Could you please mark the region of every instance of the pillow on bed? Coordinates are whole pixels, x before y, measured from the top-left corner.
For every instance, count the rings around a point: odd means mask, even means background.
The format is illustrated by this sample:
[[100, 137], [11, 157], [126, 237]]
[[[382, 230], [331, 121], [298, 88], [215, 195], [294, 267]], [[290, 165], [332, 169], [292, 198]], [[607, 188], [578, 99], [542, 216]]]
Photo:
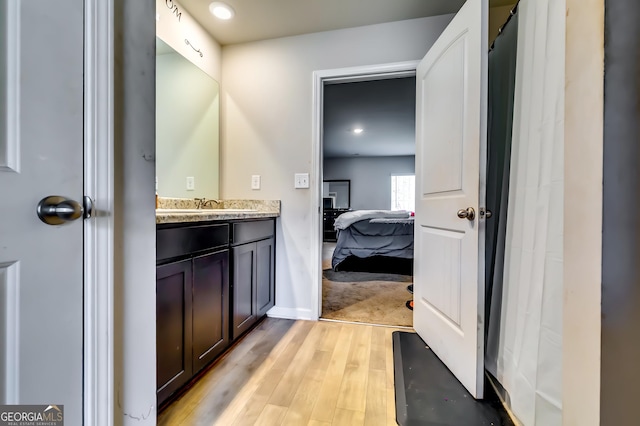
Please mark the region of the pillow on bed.
[[343, 213], [335, 220], [334, 227], [336, 229], [345, 229], [352, 224], [361, 220], [379, 218], [406, 218], [410, 217], [410, 212], [402, 210], [397, 211], [385, 210], [357, 210]]

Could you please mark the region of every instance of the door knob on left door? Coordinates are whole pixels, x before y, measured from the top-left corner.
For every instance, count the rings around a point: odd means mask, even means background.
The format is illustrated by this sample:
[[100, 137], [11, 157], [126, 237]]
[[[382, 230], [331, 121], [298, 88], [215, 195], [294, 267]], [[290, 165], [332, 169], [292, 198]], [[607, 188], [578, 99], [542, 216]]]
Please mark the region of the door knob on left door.
[[475, 218], [475, 211], [472, 206], [467, 208], [458, 210], [457, 215], [458, 217], [462, 219], [466, 219], [472, 222]]
[[37, 206], [37, 214], [41, 221], [50, 225], [60, 225], [67, 222], [76, 220], [80, 218], [86, 218], [91, 217], [92, 209], [92, 201], [90, 197], [85, 196], [82, 205], [76, 201], [59, 196], [49, 196], [42, 199]]

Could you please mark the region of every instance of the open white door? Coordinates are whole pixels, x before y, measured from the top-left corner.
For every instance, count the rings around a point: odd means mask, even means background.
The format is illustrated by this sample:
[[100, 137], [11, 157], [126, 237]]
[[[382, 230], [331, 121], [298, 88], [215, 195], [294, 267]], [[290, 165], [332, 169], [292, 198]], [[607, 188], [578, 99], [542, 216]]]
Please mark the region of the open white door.
[[476, 399], [483, 397], [484, 345], [484, 218], [480, 213], [484, 203], [487, 94], [487, 0], [468, 0], [418, 66], [416, 78], [417, 89], [416, 126], [416, 188], [414, 306], [414, 329]]

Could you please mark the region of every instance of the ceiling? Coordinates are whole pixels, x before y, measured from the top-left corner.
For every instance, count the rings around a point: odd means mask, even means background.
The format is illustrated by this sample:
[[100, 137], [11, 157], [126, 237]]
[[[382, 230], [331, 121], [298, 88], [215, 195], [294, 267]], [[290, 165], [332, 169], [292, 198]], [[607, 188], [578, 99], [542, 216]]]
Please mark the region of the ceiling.
[[[416, 96], [415, 77], [400, 78], [326, 85], [324, 89], [323, 133], [323, 150], [325, 158], [360, 156], [396, 156], [415, 155], [415, 102]], [[352, 130], [359, 127], [363, 129], [363, 133], [357, 134]]]
[[[208, 6], [211, 0], [180, 0], [180, 4], [222, 45], [234, 44], [253, 41], [361, 26], [457, 12], [465, 0], [223, 0], [235, 9], [235, 17], [228, 21], [222, 21], [215, 18], [209, 13]], [[490, 0], [490, 7], [509, 5], [515, 0]]]

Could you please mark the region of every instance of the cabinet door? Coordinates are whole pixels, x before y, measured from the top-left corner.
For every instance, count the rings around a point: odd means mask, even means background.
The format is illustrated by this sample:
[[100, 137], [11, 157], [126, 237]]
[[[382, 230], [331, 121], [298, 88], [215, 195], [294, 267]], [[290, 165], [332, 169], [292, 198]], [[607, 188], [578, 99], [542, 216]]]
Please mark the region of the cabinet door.
[[228, 270], [228, 250], [193, 258], [192, 314], [193, 334], [193, 372], [197, 372], [211, 361], [225, 349], [229, 341], [228, 314], [228, 295], [229, 291]]
[[260, 319], [275, 303], [275, 291], [274, 256], [275, 250], [273, 238], [256, 242], [256, 271], [257, 315]]
[[232, 337], [235, 339], [252, 326], [258, 319], [256, 309], [257, 303], [255, 287], [256, 289], [256, 242], [242, 245], [233, 248], [233, 320]]
[[179, 262], [158, 266], [156, 274], [156, 334], [157, 356], [157, 388], [158, 404], [162, 403], [169, 396], [192, 377], [191, 332], [192, 328], [191, 319], [191, 286], [192, 280], [191, 259]]

